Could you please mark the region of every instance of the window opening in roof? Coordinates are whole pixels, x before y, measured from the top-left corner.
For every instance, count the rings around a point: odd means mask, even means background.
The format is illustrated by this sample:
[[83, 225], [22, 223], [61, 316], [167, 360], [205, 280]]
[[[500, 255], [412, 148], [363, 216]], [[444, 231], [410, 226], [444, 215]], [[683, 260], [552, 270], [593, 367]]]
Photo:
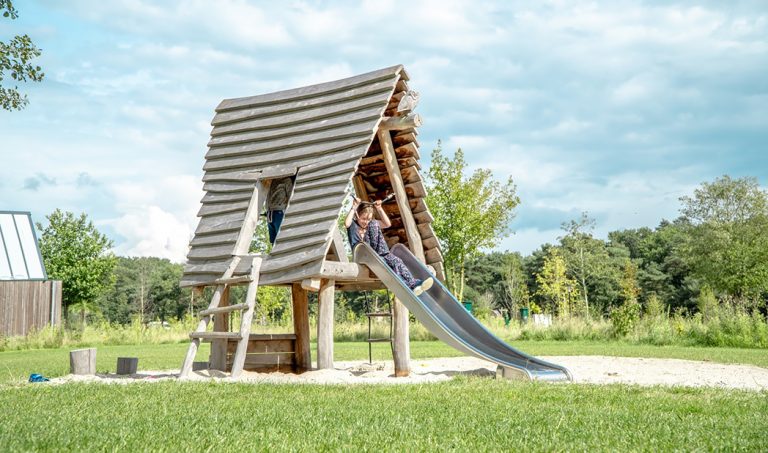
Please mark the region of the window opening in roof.
[[261, 213], [255, 231], [251, 247], [251, 253], [270, 254], [279, 235], [288, 205], [293, 194], [296, 179], [295, 174], [268, 179], [261, 180], [261, 187], [265, 192], [264, 202], [263, 206], [258, 206]]
[[26, 279], [28, 274], [26, 269], [24, 256], [19, 239], [14, 219], [11, 215], [0, 216], [0, 226], [4, 233], [4, 242], [8, 259], [10, 266], [10, 270], [11, 278], [16, 279]]

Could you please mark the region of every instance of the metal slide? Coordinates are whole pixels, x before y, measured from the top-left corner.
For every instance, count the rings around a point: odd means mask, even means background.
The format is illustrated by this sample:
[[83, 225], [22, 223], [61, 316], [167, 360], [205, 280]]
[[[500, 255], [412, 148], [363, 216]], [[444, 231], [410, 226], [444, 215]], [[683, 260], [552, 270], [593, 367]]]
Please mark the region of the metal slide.
[[[498, 364], [497, 375], [533, 380], [554, 381], [573, 380], [571, 373], [564, 367], [540, 360], [519, 351], [504, 342], [494, 335], [463, 307], [437, 278], [432, 288], [417, 297], [387, 265], [368, 244], [360, 243], [354, 249], [354, 261], [367, 266], [395, 295], [428, 330], [442, 341], [462, 352]], [[426, 267], [402, 244], [397, 244], [391, 249], [392, 253], [402, 259], [416, 279], [425, 279], [431, 276]]]

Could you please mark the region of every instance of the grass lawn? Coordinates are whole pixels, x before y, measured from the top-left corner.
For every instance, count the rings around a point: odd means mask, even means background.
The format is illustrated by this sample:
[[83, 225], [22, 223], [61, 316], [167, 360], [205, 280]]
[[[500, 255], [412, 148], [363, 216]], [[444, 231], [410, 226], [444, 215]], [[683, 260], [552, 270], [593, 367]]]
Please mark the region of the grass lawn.
[[[768, 439], [768, 394], [735, 390], [646, 387], [619, 385], [558, 385], [460, 377], [448, 382], [424, 385], [334, 386], [164, 382], [127, 385], [28, 385], [20, 382], [33, 371], [52, 376], [68, 373], [68, 349], [0, 352], [0, 444], [3, 451], [57, 450], [140, 450], [163, 451], [253, 450], [268, 451], [325, 450], [376, 451], [655, 450], [727, 450], [764, 451]], [[678, 358], [768, 366], [768, 355], [764, 350], [643, 346], [593, 342], [515, 342], [515, 346], [535, 355], [606, 355]], [[140, 369], [179, 368], [188, 344], [98, 346], [97, 371], [114, 371], [117, 356], [138, 356]], [[411, 342], [412, 358], [458, 356], [457, 352], [439, 342]], [[336, 343], [335, 360], [367, 360], [366, 343]], [[387, 345], [375, 345], [374, 360], [392, 359]], [[198, 359], [207, 358], [208, 346], [202, 346]]]
[[153, 384], [36, 386], [0, 387], [0, 406], [5, 414], [0, 420], [0, 444], [5, 451], [77, 450], [160, 451], [294, 451], [298, 450], [393, 451], [431, 451], [610, 450], [614, 451], [723, 450], [764, 451], [768, 438], [768, 394], [717, 389], [647, 388], [633, 386], [553, 385], [472, 378], [458, 378], [448, 382], [425, 385], [333, 386], [162, 382]]

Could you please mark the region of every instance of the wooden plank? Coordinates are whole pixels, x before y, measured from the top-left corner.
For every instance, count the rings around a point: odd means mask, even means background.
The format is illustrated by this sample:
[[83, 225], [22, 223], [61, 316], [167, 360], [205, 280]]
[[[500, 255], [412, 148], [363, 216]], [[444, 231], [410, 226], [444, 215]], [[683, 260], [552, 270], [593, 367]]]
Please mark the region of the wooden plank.
[[[295, 353], [296, 335], [290, 334], [290, 338], [269, 338], [257, 339], [250, 335], [248, 341], [247, 354], [262, 355], [266, 355], [278, 353]], [[235, 340], [230, 340], [228, 343], [227, 355], [235, 355], [239, 341]]]
[[296, 335], [295, 345], [296, 359], [296, 365], [302, 369], [311, 369], [310, 332], [309, 317], [308, 296], [307, 291], [302, 288], [301, 284], [295, 283], [292, 286], [292, 302], [294, 331]]
[[215, 233], [227, 231], [231, 230], [233, 223], [239, 229], [248, 211], [240, 211], [242, 212], [229, 213], [217, 215], [206, 216], [202, 217], [195, 232], [196, 234]]
[[250, 200], [251, 196], [250, 189], [249, 191], [222, 193], [210, 192], [205, 194], [203, 198], [201, 199], [201, 203], [208, 204], [237, 202]]
[[[191, 339], [206, 340], [217, 340], [238, 339], [240, 338], [240, 334], [236, 332], [193, 332], [189, 335]], [[214, 369], [219, 369], [217, 368], [211, 368]], [[224, 371], [224, 369], [221, 370]]]
[[352, 172], [350, 171], [317, 180], [296, 182], [294, 190], [294, 196], [295, 196], [302, 192], [314, 190], [325, 187], [334, 186], [341, 184], [348, 185], [352, 177]]
[[413, 132], [407, 132], [409, 133], [401, 134], [399, 133], [392, 138], [393, 144], [396, 150], [402, 146], [410, 143], [414, 143], [418, 147], [417, 135]]
[[211, 172], [205, 174], [202, 179], [203, 182], [246, 182], [255, 183], [260, 178], [261, 172], [258, 170], [249, 170], [243, 171], [238, 170], [222, 174], [210, 173]]
[[251, 263], [250, 282], [247, 290], [246, 299], [247, 309], [241, 314], [241, 324], [240, 333], [242, 340], [238, 343], [234, 357], [230, 375], [234, 378], [238, 378], [243, 369], [249, 340], [250, 330], [254, 312], [260, 275], [260, 271], [263, 261], [261, 257], [254, 257]]
[[371, 107], [377, 106], [383, 109], [387, 103], [386, 94], [379, 93], [336, 104], [322, 105], [298, 111], [251, 119], [247, 118], [240, 121], [224, 124], [213, 124], [218, 129], [217, 135], [225, 131], [230, 132], [241, 130], [238, 126], [244, 127], [249, 130], [284, 127], [312, 121], [319, 118], [325, 118], [333, 116], [349, 115], [355, 117], [358, 111]]
[[302, 289], [315, 292], [319, 291], [321, 283], [321, 278], [310, 278], [302, 280], [301, 285]]
[[281, 232], [283, 228], [291, 228], [303, 225], [312, 224], [325, 220], [338, 218], [338, 215], [340, 210], [340, 206], [332, 205], [320, 211], [300, 212], [292, 212], [291, 215], [286, 217], [281, 227]]
[[272, 256], [276, 256], [287, 253], [290, 253], [315, 246], [321, 246], [327, 242], [327, 233], [323, 232], [319, 232], [313, 236], [294, 238], [296, 239], [290, 240], [277, 241], [270, 254]]
[[397, 65], [334, 81], [298, 88], [280, 91], [272, 93], [241, 98], [223, 100], [216, 109], [217, 113], [229, 110], [287, 101], [314, 97], [339, 91], [347, 91], [357, 87], [371, 84], [385, 80], [391, 80], [394, 87], [403, 69], [402, 65]]
[[211, 124], [215, 126], [229, 124], [252, 119], [270, 116], [290, 114], [337, 104], [373, 97], [386, 100], [393, 90], [394, 84], [391, 79], [360, 86], [352, 89], [298, 100], [288, 100], [266, 105], [252, 106], [244, 108], [234, 109], [216, 114]]
[[196, 234], [190, 243], [192, 247], [198, 246], [211, 245], [234, 244], [239, 235], [239, 231], [229, 231], [225, 232], [208, 234]]
[[417, 223], [422, 224], [427, 223], [431, 223], [435, 220], [434, 219], [428, 210], [427, 210], [422, 211], [417, 213], [414, 213], [414, 219], [415, 219]]
[[234, 249], [234, 253], [240, 255], [247, 254], [249, 250], [256, 228], [258, 224], [261, 210], [267, 195], [267, 191], [263, 182], [260, 181], [255, 187], [244, 218], [239, 234], [238, 240], [235, 245]]
[[360, 136], [372, 136], [374, 124], [371, 120], [334, 128], [288, 136], [258, 140], [247, 139], [250, 134], [226, 135], [212, 138], [208, 144], [210, 148], [205, 157], [210, 158], [243, 153], [239, 150], [259, 151], [263, 152], [271, 150], [284, 149], [306, 146], [315, 143], [320, 143], [342, 138], [350, 138]]
[[347, 253], [341, 234], [338, 228], [338, 224], [333, 226], [333, 231], [331, 237], [331, 244], [330, 249], [334, 254], [339, 262], [344, 263], [348, 263], [349, 259]]
[[421, 238], [424, 239], [432, 237], [434, 237], [434, 232], [430, 224], [421, 224], [416, 228], [418, 228], [418, 232]]
[[234, 254], [234, 250], [235, 242], [227, 245], [201, 246], [196, 246], [190, 249], [187, 255], [187, 260], [200, 260], [223, 259], [231, 258]]
[[[425, 249], [439, 248], [439, 243], [436, 237], [433, 236], [433, 237], [422, 239], [422, 243]], [[426, 256], [425, 254], [425, 258], [427, 258]]]
[[327, 239], [331, 228], [337, 219], [333, 218], [328, 218], [311, 224], [298, 226], [292, 226], [283, 230], [282, 227], [280, 233], [278, 236], [273, 253], [276, 252], [275, 248], [283, 242], [292, 241], [296, 239], [321, 235]]
[[251, 281], [250, 276], [241, 276], [237, 277], [222, 278], [216, 279], [214, 283], [218, 285], [218, 284], [233, 285], [240, 283], [250, 283]]
[[358, 160], [364, 151], [364, 146], [354, 151], [340, 155], [338, 159], [323, 159], [315, 164], [305, 167], [301, 179], [302, 183], [324, 179], [338, 175], [346, 175], [350, 177], [354, 174]]
[[333, 355], [334, 301], [334, 280], [321, 280], [321, 285], [318, 297], [317, 344], [317, 365], [318, 369], [333, 369]]
[[317, 247], [301, 253], [293, 253], [276, 258], [269, 257], [262, 266], [262, 273], [272, 273], [285, 270], [307, 263], [314, 261], [325, 256], [326, 252], [325, 247]]
[[295, 176], [298, 170], [296, 166], [289, 165], [281, 166], [276, 165], [272, 165], [262, 170], [261, 180], [273, 179], [287, 177], [291, 176]]
[[240, 122], [225, 126], [215, 126], [211, 133], [212, 139], [230, 136], [239, 136], [244, 140], [253, 141], [279, 138], [337, 128], [360, 123], [371, 124], [376, 124], [381, 116], [381, 105], [375, 105], [354, 112], [354, 114], [345, 114], [322, 118], [317, 118], [310, 121], [288, 126], [278, 126], [271, 128], [253, 129], [249, 127], [249, 121]]
[[311, 200], [346, 193], [348, 186], [348, 181], [344, 181], [335, 185], [323, 187], [312, 190], [306, 190], [299, 192], [295, 192], [290, 202], [297, 202]]
[[342, 141], [368, 142], [373, 134], [372, 125], [367, 124], [364, 129], [348, 127], [339, 130], [333, 129], [314, 134], [302, 136], [295, 136], [261, 142], [249, 142], [212, 148], [205, 155], [206, 160], [210, 160], [249, 155], [258, 155], [296, 150], [298, 155], [311, 155], [313, 150], [319, 147], [326, 149], [337, 149], [344, 148], [335, 144]]
[[206, 182], [203, 186], [203, 190], [207, 192], [221, 192], [225, 193], [238, 192], [249, 192], [253, 190], [255, 184], [251, 182], [242, 182], [228, 181], [226, 182]]
[[323, 263], [323, 259], [321, 258], [316, 261], [305, 264], [291, 269], [292, 270], [281, 272], [277, 272], [270, 274], [264, 273], [260, 276], [263, 285], [273, 285], [299, 282], [318, 275]]
[[[215, 338], [213, 337], [207, 339], [212, 339], [209, 360], [209, 367], [215, 370], [226, 371], [226, 354], [227, 336]], [[229, 314], [225, 312], [218, 315], [213, 318], [213, 333], [229, 333]], [[230, 288], [226, 285], [219, 302], [218, 307], [208, 308], [211, 309], [229, 306]]]
[[316, 200], [312, 200], [300, 202], [291, 202], [288, 207], [286, 213], [286, 217], [293, 216], [300, 213], [301, 216], [311, 212], [326, 211], [335, 208], [337, 217], [341, 209], [343, 200], [345, 196], [344, 192], [339, 194], [333, 194], [328, 197]]
[[215, 308], [210, 309], [202, 310], [198, 313], [198, 316], [201, 317], [212, 315], [223, 314], [241, 310], [247, 308], [247, 304], [242, 303], [240, 304], [230, 305], [226, 306], [222, 306]]
[[295, 364], [295, 354], [292, 352], [284, 352], [286, 353], [264, 354], [246, 354], [243, 366], [243, 370], [258, 370], [263, 368], [270, 369], [274, 367], [281, 367], [292, 368]]
[[368, 144], [371, 139], [367, 136], [362, 136], [358, 137], [348, 138], [284, 150], [271, 151], [262, 153], [244, 153], [240, 155], [229, 157], [212, 159], [208, 159], [202, 168], [206, 171], [239, 168], [250, 166], [264, 166], [283, 162], [292, 161], [297, 159], [327, 155], [340, 151], [353, 151], [357, 150], [359, 146]]
[[204, 204], [197, 213], [198, 218], [199, 217], [209, 216], [243, 211], [243, 215], [249, 206], [249, 200], [244, 201], [226, 203]]

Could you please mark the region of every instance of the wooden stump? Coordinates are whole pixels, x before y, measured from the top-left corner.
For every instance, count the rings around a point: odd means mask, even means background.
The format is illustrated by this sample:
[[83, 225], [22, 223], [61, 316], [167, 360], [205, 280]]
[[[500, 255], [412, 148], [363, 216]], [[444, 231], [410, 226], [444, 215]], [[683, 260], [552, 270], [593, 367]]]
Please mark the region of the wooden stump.
[[209, 362], [205, 361], [196, 361], [192, 363], [192, 371], [197, 371], [208, 370], [209, 368]]
[[138, 358], [128, 357], [118, 357], [117, 362], [117, 369], [116, 374], [121, 375], [131, 375], [137, 373], [138, 363]]
[[87, 349], [83, 349], [70, 351], [70, 373], [77, 375], [94, 375], [96, 371], [96, 348], [89, 348]]

